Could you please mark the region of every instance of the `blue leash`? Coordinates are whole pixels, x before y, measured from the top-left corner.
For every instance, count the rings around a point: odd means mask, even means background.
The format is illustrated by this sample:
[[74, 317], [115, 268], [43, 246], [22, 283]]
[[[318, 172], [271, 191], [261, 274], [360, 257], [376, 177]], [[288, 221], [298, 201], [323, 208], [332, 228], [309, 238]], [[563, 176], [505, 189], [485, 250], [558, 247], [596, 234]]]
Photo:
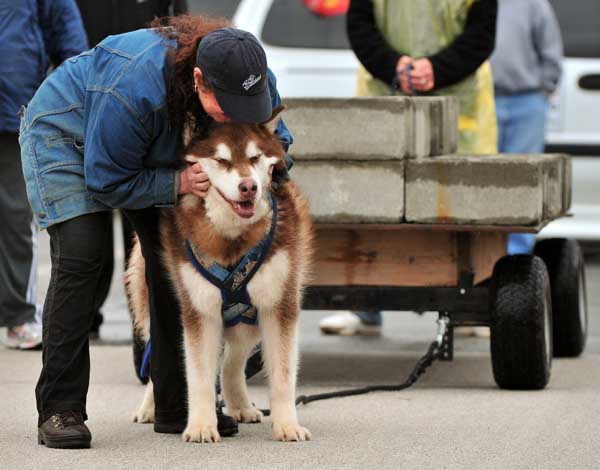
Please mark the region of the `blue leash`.
[[149, 377], [149, 364], [151, 352], [151, 343], [149, 340], [146, 344], [145, 352], [144, 353], [142, 363], [140, 367], [140, 376], [143, 378]]

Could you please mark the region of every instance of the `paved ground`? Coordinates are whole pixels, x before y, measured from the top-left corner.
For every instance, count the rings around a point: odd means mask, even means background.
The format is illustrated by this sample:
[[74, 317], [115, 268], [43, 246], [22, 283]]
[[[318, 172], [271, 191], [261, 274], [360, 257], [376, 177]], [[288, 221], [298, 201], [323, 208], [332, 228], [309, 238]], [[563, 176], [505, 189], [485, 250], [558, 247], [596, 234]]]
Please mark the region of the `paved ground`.
[[[154, 434], [149, 426], [130, 423], [129, 417], [144, 393], [133, 374], [127, 317], [118, 272], [105, 310], [106, 322], [102, 330], [103, 341], [92, 347], [92, 375], [88, 401], [89, 425], [94, 435], [93, 449], [84, 451], [52, 451], [36, 444], [36, 417], [33, 391], [41, 361], [39, 352], [16, 352], [0, 348], [0, 401], [3, 405], [0, 433], [0, 469], [95, 468], [229, 468], [316, 469], [320, 468], [495, 469], [599, 469], [600, 455], [600, 291], [600, 257], [587, 265], [590, 300], [591, 328], [587, 354], [576, 360], [555, 360], [550, 386], [542, 392], [507, 392], [495, 388], [489, 357], [489, 341], [482, 339], [458, 339], [454, 363], [436, 363], [414, 388], [398, 393], [383, 393], [313, 403], [299, 409], [302, 422], [314, 433], [312, 442], [284, 444], [269, 440], [269, 423], [241, 426], [240, 435], [216, 445], [184, 444], [178, 436]], [[320, 336], [317, 325], [324, 312], [303, 312], [301, 323], [302, 364], [298, 393], [313, 393], [351, 386], [402, 381], [435, 335], [434, 314], [386, 313], [383, 338], [341, 338]], [[265, 385], [261, 377], [251, 381], [251, 394], [259, 406], [267, 406]], [[45, 235], [42, 239], [41, 286], [47, 285], [49, 270]]]

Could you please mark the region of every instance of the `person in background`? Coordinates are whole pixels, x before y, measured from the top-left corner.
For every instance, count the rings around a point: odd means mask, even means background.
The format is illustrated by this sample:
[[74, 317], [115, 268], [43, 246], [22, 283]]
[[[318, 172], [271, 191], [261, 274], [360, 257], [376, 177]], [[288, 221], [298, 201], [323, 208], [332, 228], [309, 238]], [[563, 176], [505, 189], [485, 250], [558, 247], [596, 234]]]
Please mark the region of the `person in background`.
[[96, 0], [76, 0], [83, 20], [90, 44], [92, 48], [107, 36], [128, 32], [143, 28], [156, 17], [164, 17], [188, 13], [187, 0], [120, 0], [116, 2], [100, 2]]
[[[491, 154], [497, 152], [497, 134], [492, 79], [488, 59], [494, 48], [496, 25], [497, 0], [351, 0], [347, 17], [347, 31], [351, 46], [361, 64], [358, 74], [358, 96], [375, 96], [411, 93], [458, 96], [460, 105], [458, 152], [464, 154]], [[381, 334], [382, 317], [379, 311], [334, 314], [321, 320], [320, 325], [322, 333], [347, 335], [364, 334]]]
[[[82, 17], [90, 46], [93, 47], [109, 35], [119, 34], [143, 28], [156, 17], [171, 16], [188, 13], [187, 0], [121, 0], [117, 2], [108, 3], [95, 0], [76, 0]], [[105, 256], [101, 279], [98, 288], [97, 303], [94, 308], [95, 312], [94, 319], [90, 332], [90, 339], [99, 339], [99, 329], [103, 321], [103, 316], [100, 310], [108, 296], [112, 279], [114, 267], [114, 254], [113, 237], [109, 235], [106, 239]], [[133, 231], [127, 218], [122, 217], [121, 222], [126, 263], [132, 247]], [[111, 218], [113, 214], [107, 213], [106, 217]], [[110, 226], [112, 232], [112, 222]]]
[[[498, 144], [500, 153], [542, 153], [544, 149], [546, 115], [548, 104], [548, 96], [555, 92], [561, 76], [563, 49], [561, 34], [555, 14], [548, 0], [499, 0], [496, 48], [491, 58], [492, 71], [494, 79], [496, 109], [499, 134]], [[508, 254], [531, 253], [535, 242], [535, 235], [525, 234], [510, 234], [508, 248]]]
[[37, 227], [28, 201], [21, 163], [18, 139], [19, 127], [19, 109], [29, 101], [45, 77], [50, 66], [58, 66], [66, 59], [87, 49], [87, 43], [80, 16], [73, 0], [0, 0], [3, 26], [0, 30], [0, 131], [0, 218], [2, 222], [0, 233], [0, 327], [8, 327], [6, 346], [18, 349], [30, 349], [39, 347], [42, 341], [41, 308], [37, 308], [37, 265], [36, 256]]

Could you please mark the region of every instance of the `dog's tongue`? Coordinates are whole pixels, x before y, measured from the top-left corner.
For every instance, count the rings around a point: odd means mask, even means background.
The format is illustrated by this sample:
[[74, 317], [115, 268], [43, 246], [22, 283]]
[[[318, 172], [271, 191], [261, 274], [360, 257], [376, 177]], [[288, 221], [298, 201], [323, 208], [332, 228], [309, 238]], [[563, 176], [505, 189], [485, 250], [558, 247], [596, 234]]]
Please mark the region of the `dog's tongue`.
[[254, 215], [255, 211], [255, 204], [251, 201], [244, 201], [242, 202], [234, 202], [233, 205], [235, 212], [240, 216], [244, 218], [250, 218]]

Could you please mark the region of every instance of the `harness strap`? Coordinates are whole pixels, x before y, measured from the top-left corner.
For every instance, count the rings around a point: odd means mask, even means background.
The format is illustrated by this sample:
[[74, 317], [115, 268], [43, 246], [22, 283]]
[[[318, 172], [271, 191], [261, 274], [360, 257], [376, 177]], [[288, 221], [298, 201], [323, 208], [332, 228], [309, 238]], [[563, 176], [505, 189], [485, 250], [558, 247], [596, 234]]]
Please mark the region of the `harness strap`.
[[268, 233], [262, 238], [260, 242], [249, 250], [232, 270], [226, 268], [215, 262], [207, 266], [208, 262], [197, 246], [193, 245], [189, 240], [184, 240], [189, 260], [198, 272], [210, 282], [221, 290], [222, 302], [222, 314], [226, 328], [242, 322], [248, 324], [256, 324], [257, 318], [257, 312], [251, 302], [247, 289], [248, 284], [263, 263], [270, 250], [275, 237], [278, 215], [277, 204], [274, 195], [269, 191], [268, 196], [272, 211], [271, 225]]

